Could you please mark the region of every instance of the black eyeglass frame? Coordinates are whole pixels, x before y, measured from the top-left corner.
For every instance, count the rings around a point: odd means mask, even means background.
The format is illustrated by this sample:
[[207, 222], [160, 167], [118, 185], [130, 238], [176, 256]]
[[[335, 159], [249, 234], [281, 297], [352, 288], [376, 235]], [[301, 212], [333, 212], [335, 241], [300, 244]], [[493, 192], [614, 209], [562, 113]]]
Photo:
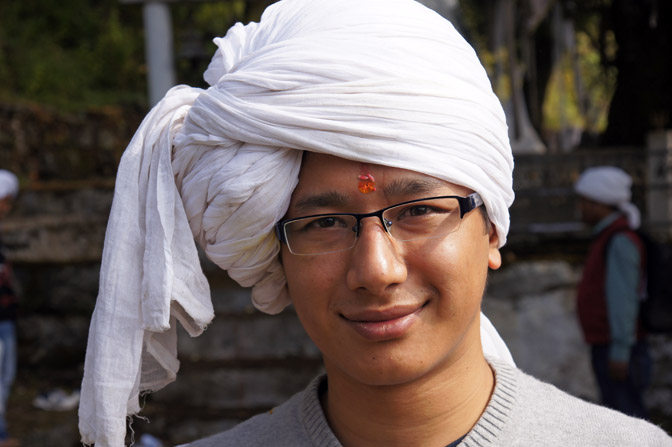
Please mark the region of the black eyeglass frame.
[[457, 199], [460, 211], [460, 219], [463, 219], [464, 215], [484, 204], [483, 200], [479, 194], [475, 192], [465, 197], [452, 195], [430, 197], [401, 202], [370, 213], [328, 213], [304, 216], [288, 219], [281, 220], [275, 224], [275, 230], [278, 240], [288, 246], [288, 243], [284, 229], [286, 224], [302, 219], [332, 216], [353, 216], [357, 220], [354, 229], [356, 239], [358, 237], [362, 219], [372, 217], [378, 217], [385, 231], [389, 234], [389, 226], [393, 222], [386, 223], [383, 217], [383, 213], [388, 210], [399, 206], [436, 199]]

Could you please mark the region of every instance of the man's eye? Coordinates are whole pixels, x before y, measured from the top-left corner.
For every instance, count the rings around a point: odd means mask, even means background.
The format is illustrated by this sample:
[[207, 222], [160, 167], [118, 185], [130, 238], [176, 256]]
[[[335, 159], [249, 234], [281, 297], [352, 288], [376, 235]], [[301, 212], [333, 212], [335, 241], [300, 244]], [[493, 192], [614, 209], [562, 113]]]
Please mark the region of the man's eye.
[[324, 217], [316, 218], [312, 219], [303, 227], [307, 230], [318, 229], [339, 228], [343, 228], [348, 227], [343, 219], [336, 216], [326, 216]]
[[333, 217], [323, 217], [325, 218], [316, 219], [313, 223], [314, 226], [321, 228], [329, 228], [335, 226], [337, 222], [335, 218]]
[[400, 212], [397, 217], [397, 219], [400, 219], [412, 217], [417, 217], [428, 216], [438, 214], [444, 214], [450, 211], [426, 204], [413, 204], [415, 205], [410, 205], [400, 210]]
[[419, 216], [427, 214], [433, 211], [429, 206], [425, 205], [417, 205], [411, 207], [410, 206], [406, 213], [410, 216]]
[[431, 203], [427, 202], [410, 204], [396, 208], [392, 212], [388, 213], [388, 218], [393, 222], [397, 222], [406, 219], [424, 219], [422, 220], [429, 219], [436, 217], [446, 217], [459, 208], [448, 201], [441, 202], [435, 201], [437, 203]]

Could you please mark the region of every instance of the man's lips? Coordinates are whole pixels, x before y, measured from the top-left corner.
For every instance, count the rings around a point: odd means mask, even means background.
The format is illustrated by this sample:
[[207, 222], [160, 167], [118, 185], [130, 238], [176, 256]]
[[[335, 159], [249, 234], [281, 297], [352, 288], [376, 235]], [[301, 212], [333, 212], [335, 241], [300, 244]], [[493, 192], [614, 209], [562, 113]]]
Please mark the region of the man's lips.
[[404, 306], [397, 306], [392, 308], [379, 310], [364, 310], [346, 313], [347, 315], [341, 314], [341, 317], [361, 336], [371, 341], [381, 341], [393, 339], [402, 336], [408, 332], [417, 319], [419, 314], [424, 309], [426, 302], [420, 305]]

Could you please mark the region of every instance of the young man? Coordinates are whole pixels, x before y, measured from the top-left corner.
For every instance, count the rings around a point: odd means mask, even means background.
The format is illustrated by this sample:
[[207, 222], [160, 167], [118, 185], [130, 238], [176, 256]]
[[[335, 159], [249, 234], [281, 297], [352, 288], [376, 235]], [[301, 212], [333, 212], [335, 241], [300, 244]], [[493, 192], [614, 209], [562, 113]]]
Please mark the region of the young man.
[[253, 286], [252, 297], [257, 308], [273, 314], [292, 303], [305, 329], [323, 353], [327, 373], [282, 406], [195, 446], [272, 445], [276, 446], [519, 445], [625, 445], [641, 441], [663, 446], [671, 440], [658, 428], [579, 401], [516, 371], [505, 347], [480, 311], [488, 269], [500, 267], [499, 248], [505, 243], [511, 202], [513, 162], [503, 110], [474, 51], [446, 20], [413, 0], [284, 0], [269, 7], [259, 23], [234, 26], [224, 38], [214, 40], [219, 47], [205, 75], [209, 90], [176, 87], [149, 113], [121, 161], [103, 257], [101, 289], [91, 327], [80, 410], [82, 439], [99, 447], [122, 446], [126, 415], [139, 411], [137, 399], [140, 390], [155, 390], [176, 377], [175, 337], [176, 319], [195, 335], [212, 319], [212, 308], [192, 236], [210, 258], [243, 286]]
[[588, 169], [582, 173], [575, 186], [578, 195], [582, 220], [593, 228], [594, 240], [588, 253], [581, 282], [578, 289], [577, 311], [586, 342], [590, 345], [593, 370], [599, 388], [602, 404], [635, 417], [645, 418], [647, 414], [643, 399], [643, 392], [650, 382], [652, 362], [645, 336], [638, 324], [639, 305], [643, 290], [646, 257], [643, 242], [634, 230], [639, 227], [640, 217], [638, 209], [630, 202], [632, 178], [618, 167], [601, 166]]
[[[501, 266], [497, 233], [485, 217], [468, 204], [463, 209], [454, 197], [473, 197], [473, 190], [412, 171], [372, 164], [369, 171], [376, 180], [376, 191], [363, 196], [353, 181], [361, 170], [361, 163], [327, 155], [307, 153], [286, 217], [278, 223], [285, 236], [281, 258], [293, 304], [304, 327], [323, 354], [326, 373], [286, 403], [227, 432], [188, 445], [194, 447], [253, 445], [296, 446], [463, 446], [672, 445], [672, 439], [651, 424], [582, 401], [534, 379], [503, 362], [483, 357], [478, 329], [479, 311], [488, 269]], [[346, 213], [358, 213], [359, 221]]]

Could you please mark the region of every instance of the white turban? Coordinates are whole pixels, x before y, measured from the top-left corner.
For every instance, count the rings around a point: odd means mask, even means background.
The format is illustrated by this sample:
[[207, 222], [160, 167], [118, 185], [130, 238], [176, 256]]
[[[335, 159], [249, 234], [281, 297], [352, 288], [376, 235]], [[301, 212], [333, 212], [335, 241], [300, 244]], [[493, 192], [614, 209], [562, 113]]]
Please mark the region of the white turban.
[[9, 197], [14, 198], [18, 194], [19, 188], [19, 183], [18, 179], [15, 174], [7, 170], [0, 169], [0, 200]]
[[631, 201], [631, 192], [632, 178], [620, 168], [609, 166], [600, 166], [586, 169], [581, 175], [575, 184], [574, 188], [577, 194], [583, 196], [596, 202], [615, 207], [622, 211], [627, 217], [629, 226], [634, 229], [639, 228], [641, 220], [640, 210]]
[[[278, 255], [280, 248], [272, 227], [285, 213], [296, 184], [303, 150], [416, 171], [479, 191], [503, 245], [509, 228], [508, 208], [513, 201], [512, 178], [513, 162], [503, 110], [473, 49], [446, 20], [413, 0], [283, 0], [267, 8], [259, 23], [234, 25], [224, 38], [215, 39], [218, 49], [204, 77], [211, 87], [203, 90], [180, 86], [171, 89], [145, 119], [121, 160], [102, 262], [100, 291], [90, 330], [80, 409], [80, 429], [83, 441], [101, 447], [123, 445], [126, 414], [138, 412], [138, 392], [157, 389], [173, 380], [178, 368], [175, 345], [175, 317], [195, 336], [214, 318], [208, 287], [199, 265], [192, 234], [207, 256], [243, 286], [251, 286], [254, 305], [266, 313], [277, 313], [290, 303]], [[485, 353], [512, 361], [507, 348], [487, 319], [482, 315], [481, 330]]]

